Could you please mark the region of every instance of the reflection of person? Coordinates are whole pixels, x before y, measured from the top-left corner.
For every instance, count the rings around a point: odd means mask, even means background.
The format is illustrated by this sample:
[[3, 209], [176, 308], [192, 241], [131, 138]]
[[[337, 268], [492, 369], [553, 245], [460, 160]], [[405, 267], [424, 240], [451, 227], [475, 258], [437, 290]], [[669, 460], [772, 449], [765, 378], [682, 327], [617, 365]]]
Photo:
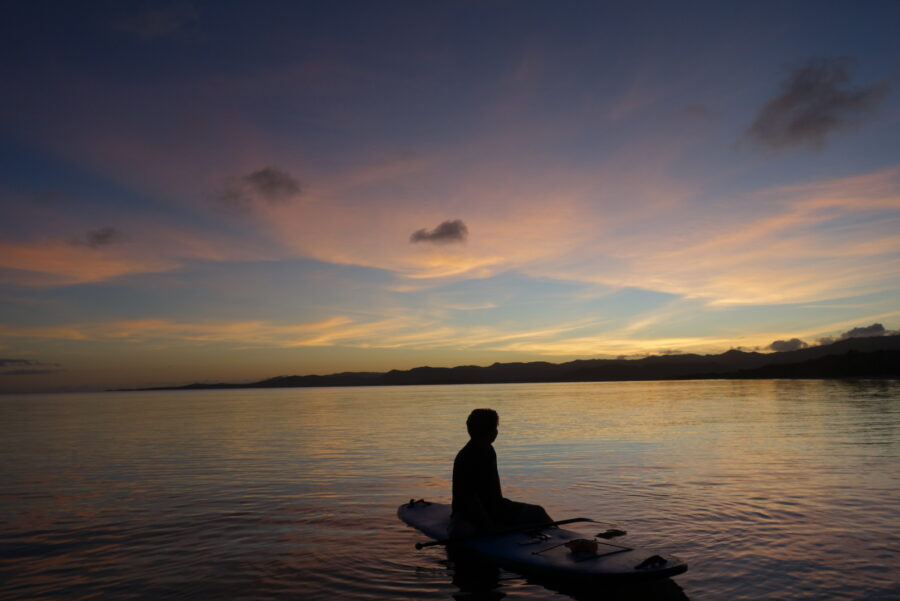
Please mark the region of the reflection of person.
[[496, 453], [492, 445], [498, 434], [499, 416], [493, 409], [476, 409], [471, 412], [466, 423], [470, 438], [469, 442], [459, 451], [455, 459], [453, 471], [452, 510], [449, 532], [450, 536], [454, 538], [494, 532], [525, 525], [546, 523], [553, 521], [541, 506], [513, 501], [503, 498], [498, 474]]

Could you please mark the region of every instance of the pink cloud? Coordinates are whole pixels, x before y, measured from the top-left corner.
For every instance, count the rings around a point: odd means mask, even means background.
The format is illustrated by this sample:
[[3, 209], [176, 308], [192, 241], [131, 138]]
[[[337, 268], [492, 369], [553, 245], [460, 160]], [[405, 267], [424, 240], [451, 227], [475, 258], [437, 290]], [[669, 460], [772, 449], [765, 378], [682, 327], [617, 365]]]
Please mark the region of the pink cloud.
[[[51, 229], [56, 234], [23, 240], [0, 242], [0, 281], [25, 286], [55, 286], [97, 282], [133, 274], [166, 272], [180, 267], [190, 260], [224, 261], [229, 260], [259, 260], [275, 257], [277, 253], [271, 246], [248, 237], [237, 237], [208, 229], [200, 229], [165, 221], [153, 221], [144, 216], [123, 214], [114, 219], [118, 226], [107, 230], [68, 216], [59, 218]], [[100, 235], [108, 231], [116, 232], [115, 236], [104, 238], [104, 244], [88, 244], [91, 235]]]

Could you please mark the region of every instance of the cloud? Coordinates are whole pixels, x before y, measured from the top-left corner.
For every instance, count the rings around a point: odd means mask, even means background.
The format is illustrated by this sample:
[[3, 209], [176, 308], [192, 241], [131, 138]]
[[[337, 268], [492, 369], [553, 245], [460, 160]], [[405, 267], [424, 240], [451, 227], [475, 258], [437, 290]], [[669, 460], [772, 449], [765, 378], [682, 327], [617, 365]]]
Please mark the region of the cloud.
[[[52, 224], [44, 235], [28, 240], [0, 239], [0, 284], [31, 287], [60, 286], [104, 281], [127, 275], [160, 273], [175, 270], [198, 261], [229, 262], [271, 260], [274, 246], [268, 242], [237, 236], [233, 232], [179, 219], [162, 218], [140, 211], [131, 216], [121, 215], [115, 219], [124, 222], [122, 232], [115, 228], [92, 229], [67, 218], [58, 218], [56, 213], [45, 213], [43, 221]], [[87, 232], [74, 239], [62, 237], [61, 232]]]
[[271, 167], [267, 167], [246, 175], [243, 179], [254, 192], [264, 199], [270, 202], [284, 202], [299, 194], [301, 190], [299, 183], [287, 173]]
[[90, 248], [95, 249], [122, 241], [125, 237], [123, 232], [111, 226], [107, 226], [96, 230], [89, 231], [83, 239], [80, 238], [72, 240], [70, 244], [87, 246]]
[[174, 34], [188, 27], [196, 22], [198, 14], [194, 4], [187, 2], [176, 2], [165, 5], [148, 6], [141, 11], [122, 16], [114, 22], [114, 26], [120, 30], [146, 39], [164, 37]]
[[38, 362], [33, 360], [26, 359], [10, 358], [0, 358], [0, 368], [3, 368], [13, 366], [23, 366], [42, 365]]
[[14, 367], [18, 368], [4, 371], [0, 371], [0, 376], [14, 376], [45, 375], [58, 373], [64, 370], [60, 369], [57, 363], [45, 363], [37, 360], [14, 358], [0, 358], [0, 368]]
[[[46, 327], [11, 327], [0, 324], [0, 337], [8, 337], [78, 341], [99, 340], [113, 340], [136, 343], [166, 339], [173, 341], [193, 343], [232, 343], [248, 347], [257, 346], [282, 347], [310, 346], [325, 344], [348, 337], [365, 337], [361, 334], [370, 331], [383, 332], [381, 324], [359, 322], [349, 317], [338, 315], [320, 321], [294, 324], [285, 324], [259, 320], [249, 321], [215, 321], [194, 323], [162, 319], [142, 319], [92, 323], [85, 323]], [[48, 365], [39, 363], [32, 363], [28, 365]]]
[[777, 340], [772, 342], [767, 348], [778, 352], [799, 350], [800, 349], [807, 348], [809, 344], [797, 338], [793, 338], [789, 340]]
[[[100, 281], [132, 273], [150, 273], [167, 271], [179, 266], [177, 261], [145, 252], [141, 255], [136, 248], [131, 256], [119, 256], [115, 253], [100, 253], [83, 241], [79, 243], [40, 240], [32, 243], [11, 244], [0, 241], [0, 282], [29, 286], [55, 286]], [[180, 248], [173, 243], [170, 248]]]
[[[691, 223], [674, 214], [667, 214], [670, 229], [689, 231], [692, 235], [676, 237], [655, 227], [647, 227], [658, 239], [624, 238], [617, 255], [628, 260], [628, 270], [596, 272], [603, 283], [630, 285], [698, 298], [703, 297], [718, 305], [802, 302], [895, 289], [900, 260], [896, 254], [900, 244], [897, 222], [900, 205], [900, 170], [896, 167], [864, 175], [761, 190], [748, 196], [753, 202], [726, 205], [728, 210], [709, 209], [709, 217], [699, 221], [693, 211], [688, 211]], [[574, 274], [581, 279], [593, 277], [586, 267]], [[811, 260], [818, 261], [822, 269], [810, 270]]]
[[833, 131], [855, 125], [867, 113], [875, 109], [888, 92], [886, 82], [880, 82], [856, 88], [849, 88], [851, 60], [836, 58], [812, 59], [804, 66], [794, 69], [783, 82], [780, 92], [763, 106], [748, 130], [748, 134], [762, 144], [775, 148], [781, 148], [806, 144], [815, 148], [824, 147], [826, 135]]
[[868, 326], [855, 327], [842, 333], [837, 337], [828, 336], [819, 338], [817, 341], [819, 345], [828, 345], [841, 340], [857, 338], [900, 335], [900, 329], [896, 330], [888, 330], [880, 323], [874, 323]]
[[878, 323], [873, 323], [872, 325], [863, 327], [856, 327], [848, 331], [844, 332], [839, 336], [841, 340], [853, 338], [871, 337], [884, 335], [888, 333], [882, 324]]
[[250, 210], [255, 203], [260, 201], [272, 205], [285, 204], [301, 194], [302, 189], [298, 181], [288, 173], [273, 167], [265, 167], [242, 176], [239, 180], [230, 184], [218, 195], [217, 200], [226, 207], [242, 211]]
[[430, 231], [423, 228], [416, 231], [410, 236], [410, 243], [427, 242], [442, 244], [464, 242], [468, 235], [468, 227], [459, 219], [445, 221]]
[[59, 369], [15, 369], [17, 370], [12, 370], [0, 372], [0, 376], [19, 376], [42, 375], [47, 375], [60, 373], [65, 370]]

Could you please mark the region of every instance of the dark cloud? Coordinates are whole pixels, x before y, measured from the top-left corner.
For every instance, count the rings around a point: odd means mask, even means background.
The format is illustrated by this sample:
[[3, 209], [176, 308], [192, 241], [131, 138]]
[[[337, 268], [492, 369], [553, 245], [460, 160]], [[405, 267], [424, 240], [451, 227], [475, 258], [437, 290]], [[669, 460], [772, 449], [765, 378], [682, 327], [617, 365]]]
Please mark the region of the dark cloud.
[[0, 376], [22, 376], [43, 375], [47, 375], [59, 373], [65, 370], [60, 369], [50, 369], [46, 368], [40, 369], [19, 369], [0, 372]]
[[198, 14], [195, 6], [189, 2], [171, 2], [169, 3], [151, 3], [139, 11], [121, 16], [114, 21], [114, 26], [120, 30], [146, 39], [163, 37], [178, 33], [192, 25], [197, 21]]
[[228, 208], [243, 211], [250, 210], [256, 202], [263, 202], [274, 205], [287, 203], [301, 194], [302, 189], [298, 181], [287, 172], [271, 167], [265, 167], [243, 176], [226, 187], [216, 198], [220, 203]]
[[823, 337], [818, 339], [818, 344], [822, 346], [832, 344], [840, 340], [845, 340], [855, 338], [886, 336], [900, 335], [900, 330], [889, 330], [879, 323], [874, 323], [868, 326], [856, 327], [842, 333], [837, 337]]
[[96, 230], [91, 230], [83, 237], [70, 240], [70, 244], [74, 245], [87, 246], [95, 249], [122, 241], [125, 237], [124, 233], [116, 228], [111, 226], [107, 226]]
[[0, 371], [0, 376], [13, 376], [44, 375], [58, 373], [62, 371], [58, 364], [52, 363], [48, 364], [40, 361], [28, 359], [14, 358], [0, 358], [0, 368], [14, 367], [17, 368], [4, 371]]
[[857, 327], [845, 332], [840, 335], [841, 340], [852, 338], [857, 338], [879, 336], [884, 335], [888, 333], [882, 324], [878, 323], [873, 323], [872, 325], [863, 327]]
[[40, 363], [36, 361], [32, 360], [15, 358], [0, 358], [0, 368], [8, 367], [13, 366], [23, 366], [40, 365]]
[[808, 348], [809, 344], [797, 338], [794, 338], [789, 340], [777, 340], [772, 342], [767, 348], [778, 352], [800, 350], [798, 349]]
[[780, 92], [763, 106], [749, 129], [748, 134], [760, 143], [775, 148], [781, 148], [806, 144], [819, 149], [824, 145], [826, 135], [835, 130], [856, 125], [865, 116], [878, 106], [887, 93], [887, 84], [882, 82], [855, 88], [849, 87], [851, 62], [847, 59], [832, 58], [813, 59], [804, 66], [794, 69], [782, 84]]
[[427, 242], [442, 244], [464, 242], [468, 235], [468, 228], [462, 221], [457, 219], [444, 221], [432, 230], [420, 229], [414, 232], [410, 237], [410, 243]]
[[284, 202], [299, 194], [301, 190], [299, 183], [287, 173], [271, 167], [267, 167], [246, 175], [243, 179], [251, 190], [259, 196], [270, 202]]
[[124, 234], [119, 230], [113, 227], [108, 226], [106, 227], [88, 232], [86, 239], [86, 244], [92, 248], [97, 248], [111, 244], [120, 241], [124, 238]]

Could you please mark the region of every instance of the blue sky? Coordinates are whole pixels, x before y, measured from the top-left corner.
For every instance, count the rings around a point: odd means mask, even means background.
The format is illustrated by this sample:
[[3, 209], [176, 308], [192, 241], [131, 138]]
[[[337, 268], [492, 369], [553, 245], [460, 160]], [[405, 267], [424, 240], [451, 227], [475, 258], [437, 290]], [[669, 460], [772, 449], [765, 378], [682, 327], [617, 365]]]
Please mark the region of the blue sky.
[[0, 391], [74, 389], [259, 379], [275, 375], [520, 360], [559, 360], [666, 352], [719, 352], [735, 347], [766, 349], [774, 340], [816, 340], [875, 323], [900, 328], [900, 48], [897, 3], [636, 3], [615, 6], [592, 2], [145, 2], [10, 2], [3, 10], [0, 62], [5, 91], [0, 102], [0, 321]]

